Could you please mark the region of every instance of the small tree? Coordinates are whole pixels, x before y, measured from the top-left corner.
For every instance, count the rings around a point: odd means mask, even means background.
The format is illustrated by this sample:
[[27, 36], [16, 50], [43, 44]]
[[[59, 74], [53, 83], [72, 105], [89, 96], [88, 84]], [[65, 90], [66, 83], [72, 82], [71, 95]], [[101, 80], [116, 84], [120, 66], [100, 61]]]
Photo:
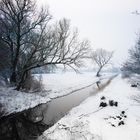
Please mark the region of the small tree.
[[92, 52], [91, 57], [92, 61], [96, 63], [98, 66], [99, 67], [96, 75], [97, 76], [99, 77], [100, 75], [100, 73], [103, 68], [104, 67], [108, 64], [109, 64], [110, 61], [113, 56], [113, 52], [109, 52], [103, 49], [97, 49], [97, 50]]

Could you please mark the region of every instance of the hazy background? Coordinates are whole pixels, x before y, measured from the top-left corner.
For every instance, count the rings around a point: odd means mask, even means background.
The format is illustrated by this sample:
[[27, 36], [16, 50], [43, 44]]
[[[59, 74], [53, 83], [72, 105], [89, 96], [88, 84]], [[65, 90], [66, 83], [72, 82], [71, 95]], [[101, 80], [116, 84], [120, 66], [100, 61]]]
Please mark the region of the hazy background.
[[86, 38], [90, 40], [92, 45], [93, 49], [99, 48], [103, 48], [108, 50], [115, 51], [113, 61], [115, 65], [120, 66], [121, 64], [126, 58], [128, 54], [128, 49], [134, 46], [137, 36], [136, 34], [138, 34], [140, 30], [140, 16], [131, 13], [137, 10], [139, 11], [140, 9], [140, 0], [38, 0], [39, 4], [47, 5], [49, 6], [50, 12], [53, 16], [54, 19], [58, 20], [64, 17], [65, 17], [71, 20], [71, 25], [74, 26], [78, 27], [80, 34], [81, 38]]

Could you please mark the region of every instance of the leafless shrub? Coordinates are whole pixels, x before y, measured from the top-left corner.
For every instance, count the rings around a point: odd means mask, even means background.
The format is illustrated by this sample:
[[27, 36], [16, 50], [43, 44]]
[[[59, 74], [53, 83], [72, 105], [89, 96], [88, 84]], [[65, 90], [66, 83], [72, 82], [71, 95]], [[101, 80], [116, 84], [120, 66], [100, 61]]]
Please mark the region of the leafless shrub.
[[26, 79], [26, 81], [24, 83], [23, 88], [26, 92], [29, 91], [35, 92], [39, 92], [43, 90], [42, 78], [41, 74], [39, 77], [35, 77], [31, 75]]

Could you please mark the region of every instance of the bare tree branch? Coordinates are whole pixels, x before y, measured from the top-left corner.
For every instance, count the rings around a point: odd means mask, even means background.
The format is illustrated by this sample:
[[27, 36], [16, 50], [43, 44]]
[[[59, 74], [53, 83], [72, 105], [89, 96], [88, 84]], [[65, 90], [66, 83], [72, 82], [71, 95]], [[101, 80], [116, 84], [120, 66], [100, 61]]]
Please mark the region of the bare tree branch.
[[96, 75], [99, 76], [100, 76], [100, 72], [104, 66], [105, 67], [108, 63], [109, 65], [109, 61], [112, 59], [113, 55], [113, 52], [109, 52], [103, 49], [97, 49], [97, 50], [92, 52], [91, 54], [91, 58], [93, 62], [95, 62], [98, 66], [99, 68]]

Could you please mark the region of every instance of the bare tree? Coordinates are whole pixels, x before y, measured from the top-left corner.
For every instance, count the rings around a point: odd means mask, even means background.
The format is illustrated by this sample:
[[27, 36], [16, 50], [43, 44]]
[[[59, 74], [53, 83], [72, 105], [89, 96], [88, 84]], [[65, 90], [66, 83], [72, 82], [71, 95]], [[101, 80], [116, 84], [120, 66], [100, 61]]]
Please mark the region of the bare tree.
[[65, 66], [68, 66], [74, 69], [83, 65], [83, 60], [86, 56], [88, 52], [89, 44], [87, 40], [80, 41], [78, 38], [78, 34], [77, 30], [71, 32], [70, 23], [69, 21], [65, 19], [61, 20], [54, 25], [48, 25], [49, 20], [50, 22], [51, 17], [48, 11], [43, 9], [38, 13], [35, 1], [29, 0], [1, 0], [0, 5], [0, 26], [1, 24], [0, 33], [0, 40], [7, 45], [10, 51], [10, 58], [11, 72], [10, 81], [15, 84], [18, 90], [24, 87], [24, 85], [28, 77], [30, 77], [32, 69], [40, 67], [47, 65], [56, 65], [61, 64]]
[[46, 28], [41, 28], [41, 32], [31, 34], [32, 38], [30, 41], [30, 51], [29, 48], [27, 53], [26, 51], [26, 57], [22, 60], [24, 60], [21, 64], [21, 69], [20, 73], [21, 77], [18, 84], [17, 88], [18, 90], [21, 88], [25, 81], [29, 71], [35, 68], [36, 68], [48, 65], [60, 65], [68, 66], [74, 69], [76, 71], [78, 66], [79, 67], [83, 65], [83, 59], [86, 58], [89, 51], [89, 41], [87, 40], [80, 41], [78, 38], [78, 34], [77, 30], [73, 32], [71, 32], [69, 20], [64, 19], [62, 20], [61, 20], [53, 26], [50, 26], [49, 29], [45, 27]]
[[36, 9], [36, 4], [34, 1], [30, 0], [1, 0], [0, 5], [0, 27], [1, 25], [0, 32], [0, 38], [3, 42], [7, 44], [10, 49], [11, 53], [11, 71], [12, 71], [10, 79], [11, 82], [16, 83], [17, 81], [17, 74], [19, 62], [20, 61], [27, 50], [27, 46], [29, 47], [27, 44], [27, 39], [31, 33], [37, 31], [40, 25], [45, 24], [46, 24], [46, 22], [50, 20], [51, 17], [47, 10], [42, 9], [38, 14], [38, 11]]
[[97, 50], [92, 52], [91, 57], [92, 61], [96, 63], [97, 64], [99, 68], [96, 75], [97, 76], [99, 77], [100, 75], [100, 73], [103, 68], [104, 67], [108, 64], [109, 64], [110, 61], [113, 56], [113, 52], [109, 52], [103, 49], [97, 49]]
[[129, 50], [129, 57], [127, 61], [123, 64], [122, 69], [122, 70], [125, 74], [126, 72], [131, 73], [136, 73], [140, 74], [140, 38], [139, 36], [135, 46]]

